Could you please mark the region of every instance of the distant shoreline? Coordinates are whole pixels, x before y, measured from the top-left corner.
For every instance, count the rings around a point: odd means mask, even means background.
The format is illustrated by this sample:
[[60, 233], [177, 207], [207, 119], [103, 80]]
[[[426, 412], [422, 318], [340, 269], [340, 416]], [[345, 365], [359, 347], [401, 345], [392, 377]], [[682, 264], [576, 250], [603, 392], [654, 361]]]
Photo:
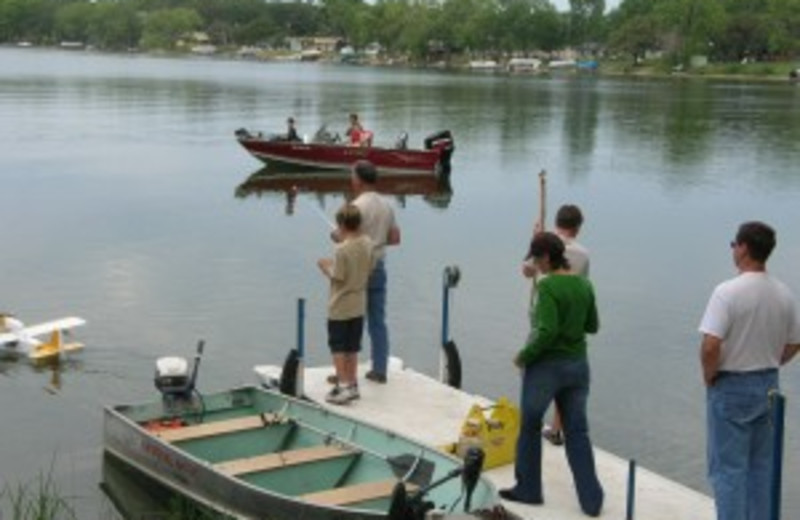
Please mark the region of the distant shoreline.
[[724, 80], [747, 82], [794, 83], [800, 84], [798, 78], [791, 75], [792, 71], [800, 71], [800, 65], [793, 61], [741, 63], [713, 63], [683, 71], [671, 70], [662, 63], [657, 61], [634, 67], [629, 63], [613, 60], [599, 61], [596, 70], [581, 70], [577, 68], [561, 68], [551, 70], [545, 67], [533, 71], [511, 72], [499, 64], [494, 70], [470, 68], [469, 57], [460, 55], [451, 59], [434, 63], [413, 61], [405, 57], [382, 57], [374, 56], [356, 61], [347, 62], [338, 55], [329, 53], [320, 55], [317, 59], [307, 60], [300, 53], [288, 51], [270, 51], [262, 50], [256, 54], [242, 54], [235, 50], [221, 50], [211, 53], [200, 53], [180, 50], [168, 51], [110, 51], [72, 44], [68, 46], [39, 46], [21, 42], [17, 44], [3, 44], [0, 48], [31, 49], [78, 52], [94, 52], [113, 55], [141, 54], [156, 57], [202, 58], [241, 61], [283, 62], [288, 61], [330, 63], [340, 63], [344, 66], [359, 66], [381, 68], [387, 67], [453, 71], [482, 75], [491, 74], [517, 76], [546, 77], [556, 75], [564, 77], [573, 76], [591, 76], [625, 78], [657, 78]]

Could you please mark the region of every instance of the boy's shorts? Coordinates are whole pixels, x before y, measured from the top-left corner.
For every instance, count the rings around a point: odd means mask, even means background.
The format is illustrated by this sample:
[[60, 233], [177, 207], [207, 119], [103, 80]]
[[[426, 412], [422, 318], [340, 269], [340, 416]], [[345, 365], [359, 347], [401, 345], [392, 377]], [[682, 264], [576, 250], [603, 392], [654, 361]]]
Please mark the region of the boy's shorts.
[[362, 315], [358, 317], [345, 320], [328, 320], [328, 343], [332, 353], [358, 353], [361, 349], [361, 340], [363, 332], [363, 327], [364, 319]]

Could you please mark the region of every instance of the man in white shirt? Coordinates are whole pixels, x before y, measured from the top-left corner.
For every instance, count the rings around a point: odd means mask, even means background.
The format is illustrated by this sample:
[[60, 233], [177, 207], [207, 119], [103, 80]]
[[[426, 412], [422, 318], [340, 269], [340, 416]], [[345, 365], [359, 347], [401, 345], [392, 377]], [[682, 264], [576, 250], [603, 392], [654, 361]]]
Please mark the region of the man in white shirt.
[[773, 440], [769, 395], [779, 387], [778, 368], [792, 359], [800, 348], [800, 321], [794, 296], [784, 284], [766, 272], [766, 263], [776, 243], [774, 230], [766, 224], [754, 221], [742, 224], [731, 246], [733, 261], [739, 272], [737, 276], [718, 285], [711, 295], [699, 328], [703, 335], [700, 350], [703, 378], [707, 388], [707, 450], [709, 478], [714, 492], [718, 520], [765, 520], [769, 517], [770, 481]]
[[352, 202], [359, 210], [362, 216], [361, 231], [369, 237], [374, 244], [374, 267], [369, 279], [367, 294], [367, 327], [371, 342], [371, 357], [372, 367], [365, 376], [368, 380], [378, 383], [386, 383], [390, 345], [385, 313], [387, 286], [387, 276], [385, 264], [385, 254], [386, 246], [400, 245], [401, 235], [391, 204], [377, 192], [376, 187], [378, 175], [376, 168], [370, 161], [361, 160], [352, 165], [351, 184], [356, 197]]

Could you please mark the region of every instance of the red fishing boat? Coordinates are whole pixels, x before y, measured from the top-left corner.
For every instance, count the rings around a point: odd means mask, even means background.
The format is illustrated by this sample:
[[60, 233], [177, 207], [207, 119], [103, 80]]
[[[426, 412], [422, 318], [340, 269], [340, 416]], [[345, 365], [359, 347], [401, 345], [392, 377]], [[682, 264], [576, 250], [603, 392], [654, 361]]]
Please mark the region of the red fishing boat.
[[343, 142], [335, 135], [329, 133], [324, 125], [308, 143], [302, 140], [288, 140], [283, 136], [252, 133], [245, 129], [240, 129], [235, 132], [238, 142], [253, 156], [267, 164], [321, 170], [333, 170], [348, 171], [354, 162], [364, 159], [371, 161], [381, 174], [433, 174], [448, 173], [450, 169], [450, 159], [455, 147], [451, 132], [446, 130], [428, 136], [424, 141], [424, 149], [411, 149], [407, 147], [407, 134], [402, 134], [392, 148], [372, 146], [353, 146]]

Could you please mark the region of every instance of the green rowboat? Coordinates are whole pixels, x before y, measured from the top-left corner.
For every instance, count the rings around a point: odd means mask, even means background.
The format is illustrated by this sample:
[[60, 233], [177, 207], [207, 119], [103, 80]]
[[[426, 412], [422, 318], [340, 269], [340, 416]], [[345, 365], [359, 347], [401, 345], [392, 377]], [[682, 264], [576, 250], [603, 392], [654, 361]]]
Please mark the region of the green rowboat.
[[286, 520], [359, 520], [376, 519], [403, 520], [422, 518], [432, 510], [462, 515], [476, 511], [491, 511], [499, 502], [494, 486], [460, 460], [385, 429], [334, 413], [315, 404], [258, 387], [244, 387], [193, 397], [190, 403], [177, 404], [167, 399], [141, 404], [106, 407], [104, 418], [104, 445], [107, 452], [180, 493], [219, 512], [239, 518]]

